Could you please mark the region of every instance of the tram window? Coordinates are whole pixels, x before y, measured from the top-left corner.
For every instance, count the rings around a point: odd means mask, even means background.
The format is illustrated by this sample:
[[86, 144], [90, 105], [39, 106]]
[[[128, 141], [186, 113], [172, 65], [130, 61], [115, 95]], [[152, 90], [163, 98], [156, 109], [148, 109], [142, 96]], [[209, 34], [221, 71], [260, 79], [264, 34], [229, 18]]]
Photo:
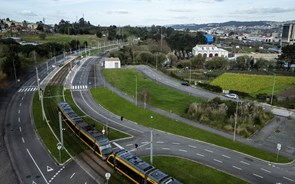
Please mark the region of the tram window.
[[143, 183], [144, 182], [144, 178], [142, 177], [134, 171], [125, 165], [121, 163], [121, 162], [117, 160], [117, 167], [130, 177], [136, 181], [140, 183]]

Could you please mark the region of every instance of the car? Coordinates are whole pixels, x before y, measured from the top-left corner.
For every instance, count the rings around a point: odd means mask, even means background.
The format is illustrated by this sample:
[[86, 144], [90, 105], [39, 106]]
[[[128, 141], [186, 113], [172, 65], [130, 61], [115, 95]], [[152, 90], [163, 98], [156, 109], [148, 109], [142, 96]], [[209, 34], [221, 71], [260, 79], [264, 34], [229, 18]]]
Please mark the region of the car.
[[233, 93], [228, 93], [230, 94], [226, 94], [225, 97], [233, 99], [239, 99], [238, 95]]
[[186, 82], [182, 82], [181, 85], [188, 86], [190, 85], [188, 81], [184, 81]]

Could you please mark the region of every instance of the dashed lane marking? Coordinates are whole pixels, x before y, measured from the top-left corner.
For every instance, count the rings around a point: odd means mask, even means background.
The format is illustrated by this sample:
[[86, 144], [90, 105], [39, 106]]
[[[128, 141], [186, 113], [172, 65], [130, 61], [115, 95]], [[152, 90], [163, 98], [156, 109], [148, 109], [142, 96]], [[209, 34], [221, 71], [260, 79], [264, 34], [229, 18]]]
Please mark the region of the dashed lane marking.
[[20, 116], [18, 119], [18, 122], [20, 122]]
[[292, 182], [294, 182], [294, 180], [284, 176], [283, 178]]
[[156, 143], [161, 144], [165, 143], [162, 141], [156, 141]]
[[57, 171], [49, 181], [48, 183], [51, 183], [54, 179], [65, 167], [64, 165], [59, 171]]
[[173, 142], [172, 143], [172, 144], [177, 145], [179, 145], [181, 143]]
[[23, 104], [21, 103], [18, 105], [21, 106]]
[[75, 174], [76, 173], [73, 173], [70, 178], [71, 180]]
[[231, 166], [234, 168], [239, 170], [243, 170], [241, 168], [236, 166]]
[[177, 151], [183, 152], [187, 152], [187, 150], [180, 149]]
[[268, 170], [263, 168], [260, 168], [261, 170], [267, 172], [267, 173], [271, 173], [272, 172]]
[[223, 161], [216, 159], [212, 159], [215, 161], [219, 163], [223, 163]]
[[203, 149], [207, 152], [213, 153], [213, 151], [207, 149]]
[[22, 111], [18, 110], [18, 114], [20, 114], [20, 112]]
[[164, 150], [170, 150], [170, 148], [161, 148]]
[[248, 163], [243, 161], [239, 161], [242, 163], [246, 165], [251, 165]]
[[198, 147], [191, 145], [187, 145], [191, 148], [196, 148]]
[[127, 144], [126, 147], [132, 146], [134, 144]]
[[19, 126], [19, 131], [22, 132], [21, 126], [20, 128]]
[[23, 137], [22, 138], [22, 142], [25, 143], [25, 141]]
[[226, 158], [230, 159], [231, 157], [223, 154], [222, 156]]
[[253, 175], [259, 178], [263, 179], [263, 177], [257, 174], [253, 173]]
[[202, 157], [204, 157], [204, 155], [197, 153], [195, 154]]

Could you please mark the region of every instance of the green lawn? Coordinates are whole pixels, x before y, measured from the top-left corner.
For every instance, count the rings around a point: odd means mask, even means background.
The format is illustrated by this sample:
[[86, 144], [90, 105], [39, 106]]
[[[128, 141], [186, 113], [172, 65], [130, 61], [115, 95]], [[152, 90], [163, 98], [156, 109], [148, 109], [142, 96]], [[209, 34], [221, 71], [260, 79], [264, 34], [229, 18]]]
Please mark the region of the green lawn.
[[[165, 117], [151, 111], [141, 108], [111, 92], [111, 91], [105, 88], [98, 88], [96, 89], [91, 89], [91, 92], [96, 101], [110, 111], [120, 116], [123, 116], [128, 119], [138, 123], [142, 125], [164, 131], [194, 139], [199, 140], [217, 145], [242, 152], [262, 159], [275, 162], [276, 160], [276, 154], [267, 152], [262, 150], [251, 147], [225, 138], [188, 125], [184, 123]], [[289, 162], [290, 160], [284, 157], [280, 157], [279, 162]]]
[[144, 102], [144, 97], [143, 92], [146, 91], [147, 93], [147, 104], [166, 110], [166, 111], [175, 113], [180, 115], [184, 115], [187, 108], [194, 102], [206, 102], [204, 99], [198, 98], [171, 88], [155, 82], [139, 73], [136, 69], [114, 69], [108, 70], [103, 70], [103, 74], [108, 81], [114, 86], [122, 91], [135, 98], [136, 94], [136, 77], [137, 79], [137, 91], [138, 95], [137, 96], [138, 100]]
[[[33, 114], [36, 128], [39, 135], [44, 143], [50, 151], [53, 156], [59, 161], [59, 153], [56, 146], [58, 142], [53, 135], [48, 126], [46, 122], [42, 120], [41, 104], [37, 93], [35, 93], [33, 101]], [[55, 133], [59, 137], [59, 126], [58, 115], [57, 102], [63, 101], [62, 96], [62, 92], [63, 86], [47, 86], [44, 95], [44, 107], [47, 118], [49, 121], [50, 125]], [[70, 154], [74, 156], [80, 153], [86, 149], [88, 149], [83, 142], [78, 139], [72, 131], [64, 123], [63, 128], [65, 128], [64, 134], [64, 144], [67, 149], [70, 153]], [[81, 116], [86, 115], [80, 111], [73, 101], [70, 91], [65, 91], [66, 100], [77, 114]], [[109, 139], [113, 140], [121, 138], [128, 137], [128, 135], [116, 130], [109, 128]], [[96, 126], [97, 130], [101, 130], [104, 125], [88, 117], [83, 117], [84, 121], [92, 125]], [[62, 151], [62, 158], [61, 162], [65, 161], [70, 158], [65, 151]], [[55, 98], [46, 98], [51, 96], [55, 96]]]
[[274, 82], [275, 81], [274, 95], [286, 89], [292, 85], [295, 85], [295, 77], [280, 76], [262, 75], [237, 74], [231, 73], [224, 73], [211, 82], [210, 84], [222, 87], [225, 90], [234, 90], [248, 93], [252, 96], [255, 96], [257, 94], [263, 94], [261, 93], [271, 94]]
[[88, 46], [97, 46], [98, 42], [103, 43], [104, 41], [104, 40], [97, 37], [95, 36], [97, 35], [72, 35], [60, 34], [56, 33], [54, 34], [45, 34], [47, 35], [45, 39], [44, 40], [39, 37], [38, 35], [26, 34], [20, 34], [19, 37], [21, 37], [24, 41], [33, 42], [43, 43], [50, 42], [64, 43], [68, 43], [72, 40], [79, 40], [81, 46], [86, 40], [88, 44]]
[[[183, 183], [188, 184], [215, 184], [219, 183], [234, 184], [246, 184], [247, 182], [225, 173], [217, 170], [192, 161], [180, 158], [175, 157], [161, 156], [155, 156], [157, 157], [153, 157], [153, 165], [157, 168], [175, 178]], [[144, 157], [143, 160], [148, 161], [150, 157]]]

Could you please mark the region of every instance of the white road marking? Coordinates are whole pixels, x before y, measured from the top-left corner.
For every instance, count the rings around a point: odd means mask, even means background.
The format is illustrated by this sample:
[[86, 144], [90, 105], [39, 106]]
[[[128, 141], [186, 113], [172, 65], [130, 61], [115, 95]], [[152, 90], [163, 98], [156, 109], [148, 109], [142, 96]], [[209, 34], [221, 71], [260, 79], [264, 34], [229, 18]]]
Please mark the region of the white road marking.
[[32, 156], [28, 148], [26, 149], [29, 155], [37, 168], [41, 174], [46, 183], [47, 184], [49, 184], [41, 170]]
[[246, 165], [251, 165], [248, 163], [243, 161], [239, 161], [242, 163]]
[[173, 142], [172, 143], [172, 144], [177, 145], [179, 145], [181, 143]]
[[22, 88], [17, 91], [20, 92]]
[[20, 112], [22, 111], [18, 110], [18, 114], [20, 114]]
[[164, 150], [170, 150], [170, 148], [161, 148]]
[[162, 141], [157, 141], [156, 143], [161, 144], [165, 143]]
[[25, 99], [24, 98], [23, 96], [21, 100]]
[[267, 172], [267, 173], [271, 173], [272, 172], [268, 170], [263, 168], [260, 168], [261, 170]]
[[49, 172], [54, 171], [52, 170], [54, 169], [49, 166], [47, 166], [47, 172]]
[[262, 179], [263, 179], [263, 177], [257, 174], [253, 173], [253, 175]]
[[207, 149], [203, 149], [207, 152], [213, 153], [213, 151]]
[[292, 182], [294, 182], [294, 180], [284, 176], [283, 178]]
[[217, 159], [212, 159], [215, 161], [221, 163], [222, 163], [224, 162]]
[[196, 155], [203, 157], [204, 157], [204, 155], [197, 153]]
[[187, 152], [187, 150], [180, 149], [177, 151], [183, 152]]
[[146, 150], [150, 150], [150, 148], [145, 148]]
[[243, 170], [242, 169], [236, 166], [231, 166], [234, 168], [239, 170]]
[[21, 106], [23, 104], [21, 103], [18, 105]]
[[20, 116], [18, 119], [18, 122], [20, 122]]
[[75, 174], [76, 173], [73, 173], [70, 178], [71, 180]]
[[196, 148], [198, 147], [191, 145], [187, 145], [191, 148]]
[[50, 184], [54, 179], [65, 167], [64, 165], [58, 172], [53, 175], [53, 176], [49, 181]]
[[25, 143], [25, 141], [23, 137], [22, 138], [22, 142]]
[[230, 159], [231, 157], [223, 154], [222, 156], [226, 158]]
[[150, 142], [148, 142], [141, 142], [141, 144], [146, 144]]
[[21, 126], [20, 128], [19, 126], [19, 131], [22, 132]]
[[127, 144], [126, 147], [132, 146], [134, 144]]

